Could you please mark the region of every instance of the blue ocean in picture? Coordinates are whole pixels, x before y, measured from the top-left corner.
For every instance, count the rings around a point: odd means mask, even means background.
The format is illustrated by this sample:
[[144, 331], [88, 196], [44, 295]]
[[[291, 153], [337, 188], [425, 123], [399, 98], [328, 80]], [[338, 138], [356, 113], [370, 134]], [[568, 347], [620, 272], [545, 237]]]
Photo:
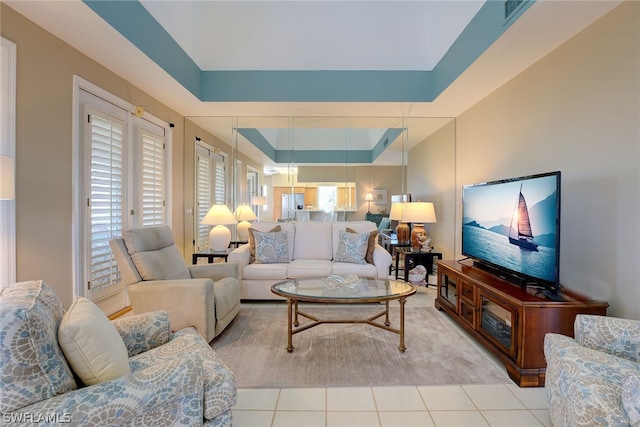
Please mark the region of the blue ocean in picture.
[[474, 254], [478, 257], [497, 265], [503, 266], [518, 272], [550, 281], [555, 281], [555, 267], [556, 249], [551, 247], [539, 246], [537, 252], [524, 250], [518, 246], [510, 244], [507, 236], [473, 225], [463, 225], [464, 240], [463, 253]]

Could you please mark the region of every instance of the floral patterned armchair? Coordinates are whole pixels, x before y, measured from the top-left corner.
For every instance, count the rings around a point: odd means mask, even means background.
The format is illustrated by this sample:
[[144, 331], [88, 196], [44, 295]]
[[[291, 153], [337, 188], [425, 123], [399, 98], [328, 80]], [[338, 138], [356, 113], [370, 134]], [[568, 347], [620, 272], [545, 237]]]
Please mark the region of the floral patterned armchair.
[[554, 426], [640, 426], [640, 321], [601, 316], [578, 314], [574, 324], [575, 339], [562, 335], [549, 333], [545, 336], [544, 349], [547, 365], [545, 386], [550, 415]]
[[127, 374], [116, 378], [88, 386], [82, 385], [62, 339], [63, 308], [52, 289], [40, 280], [14, 284], [0, 291], [0, 348], [2, 359], [0, 366], [0, 412], [4, 422], [13, 425], [107, 425], [155, 426], [202, 425], [231, 426], [231, 407], [236, 403], [236, 389], [233, 375], [194, 328], [187, 328], [171, 333], [167, 312], [158, 311], [121, 319], [111, 322], [126, 348], [125, 366], [128, 358]]

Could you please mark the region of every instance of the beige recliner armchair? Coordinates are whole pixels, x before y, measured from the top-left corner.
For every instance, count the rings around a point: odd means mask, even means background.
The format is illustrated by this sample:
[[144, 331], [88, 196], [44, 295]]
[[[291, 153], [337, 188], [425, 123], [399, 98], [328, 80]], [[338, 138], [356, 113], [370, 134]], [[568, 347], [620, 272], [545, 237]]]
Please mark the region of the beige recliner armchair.
[[110, 245], [121, 273], [123, 282], [126, 286], [134, 315], [159, 310], [167, 310], [172, 330], [179, 330], [192, 325], [209, 342], [223, 331], [239, 312], [241, 293], [239, 265], [232, 263], [203, 264], [187, 266], [175, 245], [171, 229], [167, 225], [125, 230], [122, 237], [111, 240]]

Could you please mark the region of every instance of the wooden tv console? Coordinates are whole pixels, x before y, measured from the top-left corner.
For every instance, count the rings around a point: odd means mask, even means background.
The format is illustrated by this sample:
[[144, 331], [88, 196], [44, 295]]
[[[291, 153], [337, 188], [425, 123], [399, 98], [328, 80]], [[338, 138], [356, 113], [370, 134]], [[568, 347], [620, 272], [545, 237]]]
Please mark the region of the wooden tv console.
[[546, 366], [543, 350], [544, 335], [551, 332], [572, 336], [575, 317], [579, 313], [605, 315], [608, 303], [595, 301], [565, 289], [561, 294], [565, 301], [552, 301], [539, 292], [539, 289], [522, 287], [506, 281], [476, 267], [470, 266], [471, 261], [460, 262], [451, 260], [437, 262], [438, 281], [435, 307], [446, 312], [482, 344], [502, 360], [511, 379], [521, 387], [544, 386]]

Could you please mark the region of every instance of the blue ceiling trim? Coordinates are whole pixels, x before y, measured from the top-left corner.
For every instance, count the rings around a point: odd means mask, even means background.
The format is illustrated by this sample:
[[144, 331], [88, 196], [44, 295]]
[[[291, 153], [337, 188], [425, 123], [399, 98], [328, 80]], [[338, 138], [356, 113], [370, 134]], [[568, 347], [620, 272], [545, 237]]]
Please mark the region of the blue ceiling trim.
[[273, 161], [277, 163], [357, 163], [372, 163], [380, 154], [385, 149], [388, 144], [382, 145], [385, 140], [388, 140], [391, 144], [397, 137], [401, 133], [401, 129], [392, 128], [387, 130], [383, 135], [380, 140], [372, 150], [303, 150], [299, 149], [293, 150], [278, 150], [273, 147], [257, 128], [238, 128], [237, 132], [245, 138]]
[[100, 0], [82, 0], [88, 6], [129, 40], [193, 94], [203, 102], [273, 102], [277, 101], [336, 102], [431, 102], [439, 95], [511, 25], [536, 1], [528, 0], [516, 13], [505, 20], [504, 15], [504, 1], [492, 0], [487, 1], [460, 36], [432, 71], [373, 71], [369, 70], [355, 71], [202, 71], [137, 0], [112, 1]]
[[384, 133], [378, 142], [371, 151], [372, 162], [385, 151], [387, 147], [393, 143], [396, 139], [402, 132], [402, 128], [390, 128]]
[[238, 128], [236, 131], [250, 142], [257, 148], [272, 160], [275, 160], [276, 156], [276, 150], [268, 141], [257, 129], [253, 128]]
[[325, 71], [202, 71], [202, 101], [231, 102], [255, 101], [266, 102], [428, 102], [433, 101], [433, 92], [431, 86], [431, 71], [376, 71], [372, 70], [350, 71], [329, 70]]
[[529, 0], [514, 14], [505, 20], [505, 1], [488, 0], [482, 7], [434, 68], [432, 84], [436, 97], [440, 94], [456, 79], [489, 47], [536, 1]]
[[273, 160], [277, 163], [324, 163], [341, 164], [364, 163], [371, 163], [371, 151], [367, 150], [281, 150], [276, 150], [276, 158]]
[[169, 74], [196, 97], [200, 98], [201, 70], [197, 65], [178, 44], [138, 1], [83, 0], [83, 2]]

